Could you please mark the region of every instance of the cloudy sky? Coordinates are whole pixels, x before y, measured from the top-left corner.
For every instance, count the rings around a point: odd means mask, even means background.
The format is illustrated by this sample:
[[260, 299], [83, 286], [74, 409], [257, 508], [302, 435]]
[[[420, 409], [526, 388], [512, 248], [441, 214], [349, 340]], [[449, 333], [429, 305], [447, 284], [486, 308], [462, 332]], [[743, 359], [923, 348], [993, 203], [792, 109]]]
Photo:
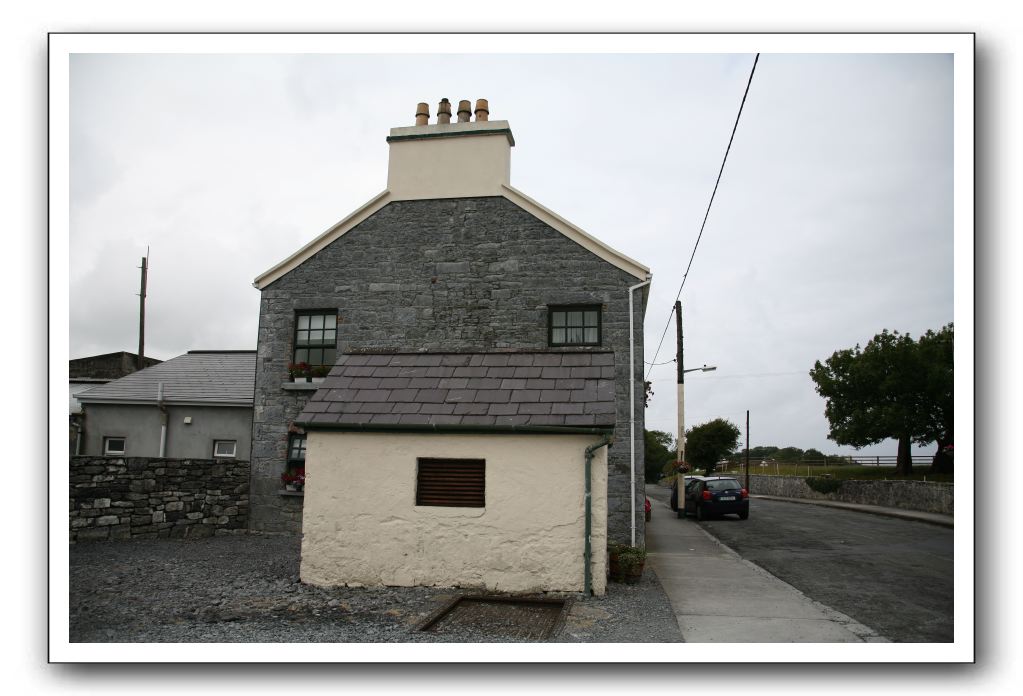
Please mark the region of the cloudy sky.
[[[388, 128], [413, 124], [416, 102], [488, 98], [492, 118], [509, 120], [517, 143], [512, 153], [512, 185], [610, 245], [653, 269], [653, 284], [645, 323], [646, 361], [653, 358], [689, 261], [755, 54], [408, 54], [205, 55], [155, 54], [75, 54], [70, 63], [70, 358], [137, 348], [139, 260], [150, 249], [145, 353], [165, 360], [190, 350], [255, 348], [259, 297], [251, 281], [385, 188]], [[823, 403], [807, 374], [814, 363], [887, 329], [918, 335], [953, 321], [953, 58], [943, 54], [765, 54], [761, 56], [721, 184], [682, 295], [686, 366], [716, 365], [717, 372], [691, 374], [686, 381], [687, 425], [722, 416], [740, 425], [751, 412], [751, 444], [852, 452], [829, 441]], [[651, 367], [655, 394], [647, 414], [647, 428], [675, 431], [674, 363]], [[674, 323], [655, 362], [674, 358]], [[895, 455], [895, 442], [890, 441], [862, 453]]]

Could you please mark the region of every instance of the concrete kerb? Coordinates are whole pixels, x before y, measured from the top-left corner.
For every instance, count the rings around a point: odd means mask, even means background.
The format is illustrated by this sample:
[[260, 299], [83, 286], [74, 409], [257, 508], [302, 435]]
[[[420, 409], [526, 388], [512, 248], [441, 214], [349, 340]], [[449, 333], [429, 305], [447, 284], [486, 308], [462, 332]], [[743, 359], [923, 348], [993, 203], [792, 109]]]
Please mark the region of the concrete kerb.
[[954, 516], [931, 512], [911, 510], [837, 501], [787, 497], [768, 495], [751, 495], [751, 497], [793, 503], [818, 505], [877, 515], [933, 524], [950, 528], [954, 528]]

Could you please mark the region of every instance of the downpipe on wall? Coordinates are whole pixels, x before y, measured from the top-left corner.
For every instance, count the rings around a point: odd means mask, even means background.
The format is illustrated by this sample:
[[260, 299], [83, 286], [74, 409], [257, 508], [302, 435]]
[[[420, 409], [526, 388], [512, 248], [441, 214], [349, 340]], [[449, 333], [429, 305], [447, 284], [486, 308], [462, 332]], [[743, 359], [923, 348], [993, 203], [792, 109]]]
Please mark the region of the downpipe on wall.
[[652, 279], [648, 277], [645, 281], [630, 287], [628, 291], [629, 295], [629, 358], [630, 377], [629, 381], [630, 387], [630, 486], [631, 546], [636, 547], [636, 512], [635, 479], [636, 474], [635, 459], [635, 374], [634, 347], [635, 343], [634, 326], [634, 291], [650, 284]]
[[158, 382], [157, 406], [160, 412], [161, 428], [159, 451], [159, 458], [165, 457], [168, 419], [167, 409], [166, 409], [163, 398], [163, 382]]
[[592, 592], [592, 572], [591, 568], [592, 550], [591, 540], [592, 526], [591, 500], [592, 494], [591, 477], [591, 464], [596, 451], [613, 443], [613, 436], [605, 434], [601, 441], [585, 448], [584, 486], [584, 597], [589, 598]]

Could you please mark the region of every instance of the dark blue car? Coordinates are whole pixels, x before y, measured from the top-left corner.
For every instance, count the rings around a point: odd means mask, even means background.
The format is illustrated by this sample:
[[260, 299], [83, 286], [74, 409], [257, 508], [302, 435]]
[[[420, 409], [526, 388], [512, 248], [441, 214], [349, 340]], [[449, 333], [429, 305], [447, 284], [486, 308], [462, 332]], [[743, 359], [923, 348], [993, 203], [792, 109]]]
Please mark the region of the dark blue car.
[[683, 515], [695, 514], [697, 521], [726, 514], [737, 514], [742, 521], [749, 518], [749, 502], [747, 490], [741, 486], [737, 479], [730, 477], [703, 477], [693, 480], [686, 485], [683, 509]]

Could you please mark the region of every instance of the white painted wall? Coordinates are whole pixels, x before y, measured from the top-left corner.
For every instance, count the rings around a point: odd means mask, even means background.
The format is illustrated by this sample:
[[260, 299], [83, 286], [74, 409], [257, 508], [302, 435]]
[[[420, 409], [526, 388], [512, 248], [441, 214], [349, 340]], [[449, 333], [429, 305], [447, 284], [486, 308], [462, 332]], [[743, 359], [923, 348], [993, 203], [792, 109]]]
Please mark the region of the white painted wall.
[[[471, 587], [510, 592], [582, 591], [584, 583], [584, 448], [600, 441], [597, 435], [359, 433], [311, 431], [308, 437], [301, 570], [301, 581], [316, 585]], [[419, 507], [415, 505], [416, 466], [418, 457], [486, 459], [486, 508]], [[602, 596], [606, 590], [607, 448], [600, 448], [592, 461], [592, 590]]]

